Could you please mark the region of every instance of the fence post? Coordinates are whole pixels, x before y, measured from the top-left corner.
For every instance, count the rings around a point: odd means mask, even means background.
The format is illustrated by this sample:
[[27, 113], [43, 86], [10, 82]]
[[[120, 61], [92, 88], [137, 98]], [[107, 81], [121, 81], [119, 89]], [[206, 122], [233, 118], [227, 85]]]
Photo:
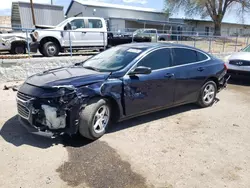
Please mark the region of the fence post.
[[237, 35], [235, 43], [235, 50], [233, 51], [237, 52], [236, 51], [238, 40], [238, 35]]
[[247, 41], [246, 43], [248, 46], [249, 42], [249, 37], [247, 37]]
[[178, 33], [177, 36], [177, 45], [179, 43], [178, 40]]
[[30, 59], [30, 48], [28, 34], [28, 30], [26, 28], [26, 41], [27, 43], [28, 55]]
[[211, 41], [212, 41], [210, 36], [209, 41], [209, 53], [211, 53]]
[[106, 49], [105, 40], [105, 32], [103, 32], [103, 39], [104, 51]]
[[196, 47], [196, 40], [194, 36], [193, 46]]
[[225, 52], [225, 39], [223, 37], [223, 52]]
[[72, 44], [70, 30], [69, 32], [69, 36], [70, 50], [70, 55], [72, 58]]

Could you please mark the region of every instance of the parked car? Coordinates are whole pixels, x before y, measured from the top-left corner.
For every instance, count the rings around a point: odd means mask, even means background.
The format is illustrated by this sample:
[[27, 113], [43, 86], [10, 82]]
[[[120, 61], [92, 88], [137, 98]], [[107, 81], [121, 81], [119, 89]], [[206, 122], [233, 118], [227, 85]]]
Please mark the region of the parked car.
[[[22, 32], [14, 32], [12, 33], [8, 33], [0, 34], [0, 51], [8, 51], [12, 54], [25, 54], [27, 50], [27, 38], [26, 33]], [[31, 40], [31, 39], [28, 34], [28, 41], [30, 44]]]
[[214, 102], [217, 93], [225, 87], [227, 82], [226, 76], [226, 67], [222, 61], [196, 48], [175, 44], [147, 43], [132, 43], [114, 47], [73, 66], [50, 70], [29, 77], [19, 89], [17, 96], [17, 107], [20, 120], [25, 127], [31, 132], [36, 134], [54, 136], [62, 134], [74, 134], [78, 132], [83, 136], [90, 139], [98, 139], [105, 133], [111, 123], [131, 118], [137, 116], [175, 106], [191, 103], [196, 103], [203, 107], [211, 106]]
[[139, 29], [134, 32], [133, 35], [136, 39], [138, 37], [143, 38], [141, 37], [146, 38], [150, 38], [151, 40], [151, 42], [166, 41], [170, 40], [170, 38], [171, 38], [169, 34], [166, 34], [158, 33], [157, 29], [152, 29], [148, 28], [146, 29]]
[[[57, 56], [59, 53], [69, 49], [71, 46], [73, 50], [78, 50], [90, 48], [98, 49], [102, 50], [107, 48], [111, 46], [128, 43], [132, 43], [132, 36], [120, 37], [115, 37], [113, 33], [108, 33], [107, 27], [104, 18], [94, 17], [73, 17], [65, 20], [56, 26], [36, 26], [37, 29], [32, 32], [31, 37], [33, 41], [31, 45], [32, 52], [37, 52], [37, 49], [43, 55], [48, 57]], [[135, 40], [138, 42], [146, 42], [150, 40]]]
[[233, 55], [228, 56], [225, 58], [226, 64], [228, 68], [228, 74], [232, 75], [233, 76], [237, 75], [240, 76], [250, 76], [250, 45], [248, 45], [240, 51], [232, 54]]

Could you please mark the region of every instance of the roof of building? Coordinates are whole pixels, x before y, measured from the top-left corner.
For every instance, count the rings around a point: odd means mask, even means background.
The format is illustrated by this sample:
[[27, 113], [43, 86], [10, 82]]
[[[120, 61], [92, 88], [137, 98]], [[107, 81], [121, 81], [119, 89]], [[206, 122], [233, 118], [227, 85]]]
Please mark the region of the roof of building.
[[[57, 7], [63, 9], [64, 7], [59, 5], [55, 5], [46, 3], [33, 3], [33, 5], [39, 5], [44, 6]], [[17, 1], [13, 1], [13, 3], [26, 4], [30, 4], [30, 2]]]
[[99, 2], [88, 0], [72, 0], [66, 12], [66, 16], [67, 15], [74, 1], [75, 2], [76, 2], [83, 5], [88, 6], [105, 7], [111, 8], [122, 9], [138, 11], [147, 12], [162, 13], [161, 11], [157, 11], [156, 9], [151, 8], [147, 8], [131, 6], [117, 4], [113, 4], [109, 3]]

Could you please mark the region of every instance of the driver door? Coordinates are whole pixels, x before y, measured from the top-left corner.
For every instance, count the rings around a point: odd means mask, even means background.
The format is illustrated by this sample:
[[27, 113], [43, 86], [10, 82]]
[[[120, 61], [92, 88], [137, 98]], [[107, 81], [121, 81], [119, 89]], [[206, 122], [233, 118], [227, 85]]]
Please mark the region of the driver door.
[[135, 67], [141, 66], [150, 67], [152, 71], [150, 74], [138, 75], [131, 76], [126, 74], [123, 79], [124, 87], [124, 101], [126, 113], [127, 116], [133, 115], [149, 111], [154, 110], [173, 105], [174, 99], [175, 81], [174, 76], [171, 72], [171, 60], [170, 49], [166, 48], [161, 48], [163, 49], [158, 49], [145, 56], [142, 60], [141, 59]]
[[[84, 42], [83, 38], [85, 25], [84, 19], [82, 19], [78, 18], [80, 19], [75, 19], [70, 22], [71, 29], [67, 30], [67, 32], [64, 32], [64, 37], [63, 35], [64, 41], [64, 46], [70, 47], [70, 39], [71, 41], [71, 45], [74, 47], [79, 47], [84, 46]], [[69, 35], [70, 33], [70, 37]]]

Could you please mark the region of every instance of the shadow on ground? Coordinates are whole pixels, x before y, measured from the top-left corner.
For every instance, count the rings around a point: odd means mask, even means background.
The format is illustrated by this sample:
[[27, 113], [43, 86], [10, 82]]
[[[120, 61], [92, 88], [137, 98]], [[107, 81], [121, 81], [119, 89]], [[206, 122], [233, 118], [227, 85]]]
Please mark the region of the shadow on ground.
[[[4, 123], [3, 127], [0, 131], [0, 135], [2, 136], [4, 140], [16, 146], [29, 145], [34, 147], [43, 148], [47, 148], [58, 144], [62, 144], [65, 146], [77, 147], [81, 147], [90, 144], [91, 142], [90, 140], [82, 138], [80, 135], [68, 136], [66, 135], [59, 137], [53, 139], [31, 134], [22, 126], [18, 120], [18, 116], [16, 115]], [[156, 120], [170, 116], [199, 108], [193, 104], [189, 104], [191, 105], [186, 105], [157, 112], [139, 117], [129, 120], [118, 123], [112, 126], [108, 132], [108, 133], [113, 132], [120, 131], [120, 130], [128, 128]]]

